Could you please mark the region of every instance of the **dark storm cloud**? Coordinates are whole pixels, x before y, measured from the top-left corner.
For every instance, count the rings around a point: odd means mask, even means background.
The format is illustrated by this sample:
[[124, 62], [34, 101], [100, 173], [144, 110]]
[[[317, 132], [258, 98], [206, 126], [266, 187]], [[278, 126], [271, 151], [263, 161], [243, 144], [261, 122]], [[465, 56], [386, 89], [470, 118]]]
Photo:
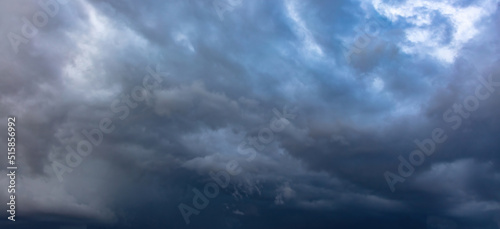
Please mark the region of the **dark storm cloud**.
[[[28, 43], [20, 43], [16, 52], [8, 38], [9, 32], [22, 35], [23, 17], [30, 19], [43, 8], [36, 1], [2, 2], [2, 31], [5, 42], [1, 44], [0, 65], [3, 73], [0, 86], [1, 116], [16, 115], [19, 120], [19, 162], [21, 175], [19, 193], [19, 228], [73, 226], [131, 228], [253, 228], [257, 227], [340, 228], [394, 227], [417, 228], [495, 228], [500, 212], [499, 179], [499, 87], [465, 118], [454, 113], [454, 122], [442, 117], [456, 103], [462, 105], [481, 83], [478, 74], [499, 81], [497, 1], [458, 1], [454, 2], [402, 1], [233, 1], [221, 20], [212, 1], [74, 1], [59, 5], [58, 10]], [[396, 183], [392, 192], [384, 176], [386, 170], [398, 175], [399, 155], [406, 159], [418, 147], [413, 141], [431, 138], [434, 128], [442, 128], [448, 137], [405, 181]], [[188, 226], [178, 207], [182, 202], [193, 208], [194, 189], [202, 190], [212, 181], [210, 171], [224, 171], [231, 160], [238, 162], [242, 173], [230, 177], [230, 183], [197, 215], [191, 215]], [[103, 134], [102, 140], [75, 168], [67, 164], [68, 146], [75, 150], [85, 137], [81, 132], [99, 129], [100, 121], [107, 118], [112, 121], [113, 131]], [[265, 128], [269, 129], [278, 114], [297, 106], [285, 129], [273, 132], [273, 138], [267, 145], [260, 141], [255, 159], [240, 153], [242, 142], [251, 147], [248, 136], [257, 139]], [[374, 20], [379, 23], [378, 33], [350, 59], [346, 59], [346, 49], [359, 46], [360, 32]], [[127, 101], [148, 76], [156, 85], [141, 91], [147, 95], [144, 101]], [[56, 162], [73, 170], [64, 172], [61, 182], [54, 167]], [[470, 17], [471, 24], [453, 15]]]

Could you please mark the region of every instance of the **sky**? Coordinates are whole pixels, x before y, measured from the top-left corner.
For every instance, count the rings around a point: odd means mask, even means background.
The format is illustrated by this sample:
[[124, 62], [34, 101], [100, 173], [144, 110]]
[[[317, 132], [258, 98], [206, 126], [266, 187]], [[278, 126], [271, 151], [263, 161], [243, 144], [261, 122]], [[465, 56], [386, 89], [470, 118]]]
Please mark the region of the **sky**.
[[[8, 220], [9, 176], [0, 176], [1, 228], [85, 229], [98, 228], [351, 228], [499, 229], [500, 220], [500, 17], [498, 0], [331, 0], [174, 0], [116, 1], [94, 0], [6, 0], [0, 2], [0, 104], [1, 129], [7, 130], [7, 117], [16, 117], [16, 221]], [[0, 146], [7, 147], [8, 131], [0, 131]], [[8, 174], [7, 154], [4, 149], [1, 171]]]

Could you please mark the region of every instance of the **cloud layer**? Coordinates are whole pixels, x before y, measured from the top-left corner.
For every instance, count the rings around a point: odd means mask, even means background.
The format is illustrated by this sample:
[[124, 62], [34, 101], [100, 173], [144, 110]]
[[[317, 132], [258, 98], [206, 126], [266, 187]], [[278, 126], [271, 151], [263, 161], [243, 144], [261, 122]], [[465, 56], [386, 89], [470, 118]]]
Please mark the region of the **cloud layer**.
[[[82, 0], [78, 1], [23, 0], [0, 3], [1, 19], [0, 70], [0, 115], [4, 121], [12, 114], [18, 118], [18, 222], [0, 221], [1, 226], [17, 228], [78, 226], [120, 228], [420, 228], [498, 228], [500, 216], [500, 142], [500, 116], [499, 2], [495, 0], [461, 1], [394, 1], [372, 0], [335, 1], [247, 1], [243, 0], [121, 1]], [[217, 184], [218, 193], [200, 210], [193, 201], [199, 190], [206, 195], [207, 184]], [[428, 154], [418, 143], [434, 137], [437, 128], [447, 140], [434, 142], [435, 150]], [[181, 203], [190, 207], [189, 225], [179, 207]], [[210, 174], [228, 174], [221, 186]], [[423, 162], [415, 165], [415, 150], [422, 150]], [[7, 202], [7, 192], [1, 192], [1, 200]], [[3, 133], [0, 142], [6, 144], [7, 134]], [[402, 167], [401, 157], [412, 169]], [[3, 176], [0, 183], [7, 184], [8, 177]], [[387, 180], [386, 172], [393, 174], [392, 180]]]

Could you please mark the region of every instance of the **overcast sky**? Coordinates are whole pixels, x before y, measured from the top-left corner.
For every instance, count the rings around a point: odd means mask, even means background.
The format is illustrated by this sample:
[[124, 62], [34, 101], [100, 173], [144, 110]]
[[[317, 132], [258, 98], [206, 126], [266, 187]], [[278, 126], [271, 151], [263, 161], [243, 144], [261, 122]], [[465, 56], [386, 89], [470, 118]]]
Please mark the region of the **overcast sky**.
[[[7, 130], [7, 116], [16, 116], [18, 177], [16, 222], [9, 222], [5, 210], [1, 211], [1, 228], [366, 228], [491, 229], [500, 228], [500, 18], [498, 0], [344, 0], [340, 1], [262, 0], [184, 0], [172, 1], [36, 0], [0, 1], [0, 127]], [[6, 210], [8, 176], [0, 176], [0, 199]], [[7, 131], [1, 131], [0, 145], [7, 145]], [[2, 173], [8, 173], [3, 162]]]

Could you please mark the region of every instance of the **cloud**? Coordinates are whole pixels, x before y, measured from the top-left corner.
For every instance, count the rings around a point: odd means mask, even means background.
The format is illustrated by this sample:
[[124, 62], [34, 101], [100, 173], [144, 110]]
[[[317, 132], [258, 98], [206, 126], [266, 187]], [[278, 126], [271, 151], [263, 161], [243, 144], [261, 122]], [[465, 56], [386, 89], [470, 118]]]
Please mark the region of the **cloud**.
[[491, 15], [496, 11], [497, 4], [497, 0], [486, 0], [477, 2], [466, 6], [458, 4], [454, 1], [437, 2], [424, 0], [420, 1], [407, 1], [401, 4], [390, 4], [386, 3], [381, 0], [374, 0], [372, 3], [375, 9], [381, 14], [388, 18], [393, 22], [400, 20], [410, 25], [405, 30], [406, 38], [408, 42], [402, 42], [400, 46], [403, 52], [411, 54], [418, 54], [423, 55], [427, 53], [431, 56], [446, 63], [453, 63], [458, 56], [460, 51], [463, 47], [469, 41], [479, 34], [480, 22]]
[[[332, 228], [365, 228], [375, 225], [382, 228], [491, 228], [499, 212], [499, 142], [499, 89], [487, 89], [478, 77], [492, 75], [494, 81], [499, 80], [498, 1], [310, 1], [243, 1], [220, 21], [212, 1], [120, 1], [81, 0], [68, 2], [28, 43], [21, 43], [17, 54], [8, 41], [0, 44], [0, 68], [4, 74], [0, 80], [0, 115], [4, 121], [10, 114], [17, 117], [19, 180], [19, 216], [29, 220], [18, 228], [84, 225], [89, 227], [129, 228], [187, 227], [178, 206], [182, 203], [195, 208], [193, 189], [203, 190], [207, 183], [215, 182], [209, 171], [223, 171], [232, 160], [242, 168], [219, 193], [200, 213], [191, 215], [189, 228]], [[385, 171], [397, 172], [399, 155], [406, 159], [418, 146], [413, 142], [431, 137], [434, 128], [442, 128], [448, 137], [425, 162], [391, 192], [383, 175]], [[102, 142], [59, 182], [52, 166], [55, 161], [67, 165], [68, 147], [77, 150], [79, 141], [90, 139], [82, 133], [98, 128], [102, 119], [112, 120], [114, 131], [102, 135]], [[5, 38], [10, 31], [22, 35], [23, 17], [31, 19], [34, 13], [43, 10], [37, 1], [24, 0], [12, 4], [0, 3], [1, 34]], [[357, 38], [374, 19], [381, 23], [380, 30], [360, 52], [353, 54], [350, 64], [345, 58], [343, 43]], [[477, 92], [478, 84], [482, 93], [490, 92], [488, 99], [478, 101], [478, 109], [464, 115], [456, 108]], [[142, 101], [135, 101], [130, 93], [154, 80], [148, 68], [159, 73], [157, 83], [143, 90], [149, 95]], [[272, 127], [288, 110], [294, 114], [288, 125], [279, 131]], [[272, 130], [272, 141], [262, 141], [266, 130]], [[450, 109], [455, 122], [442, 117]], [[6, 144], [7, 135], [3, 133], [0, 142]], [[461, 128], [451, 128], [459, 119]], [[248, 159], [251, 148], [256, 156]]]

